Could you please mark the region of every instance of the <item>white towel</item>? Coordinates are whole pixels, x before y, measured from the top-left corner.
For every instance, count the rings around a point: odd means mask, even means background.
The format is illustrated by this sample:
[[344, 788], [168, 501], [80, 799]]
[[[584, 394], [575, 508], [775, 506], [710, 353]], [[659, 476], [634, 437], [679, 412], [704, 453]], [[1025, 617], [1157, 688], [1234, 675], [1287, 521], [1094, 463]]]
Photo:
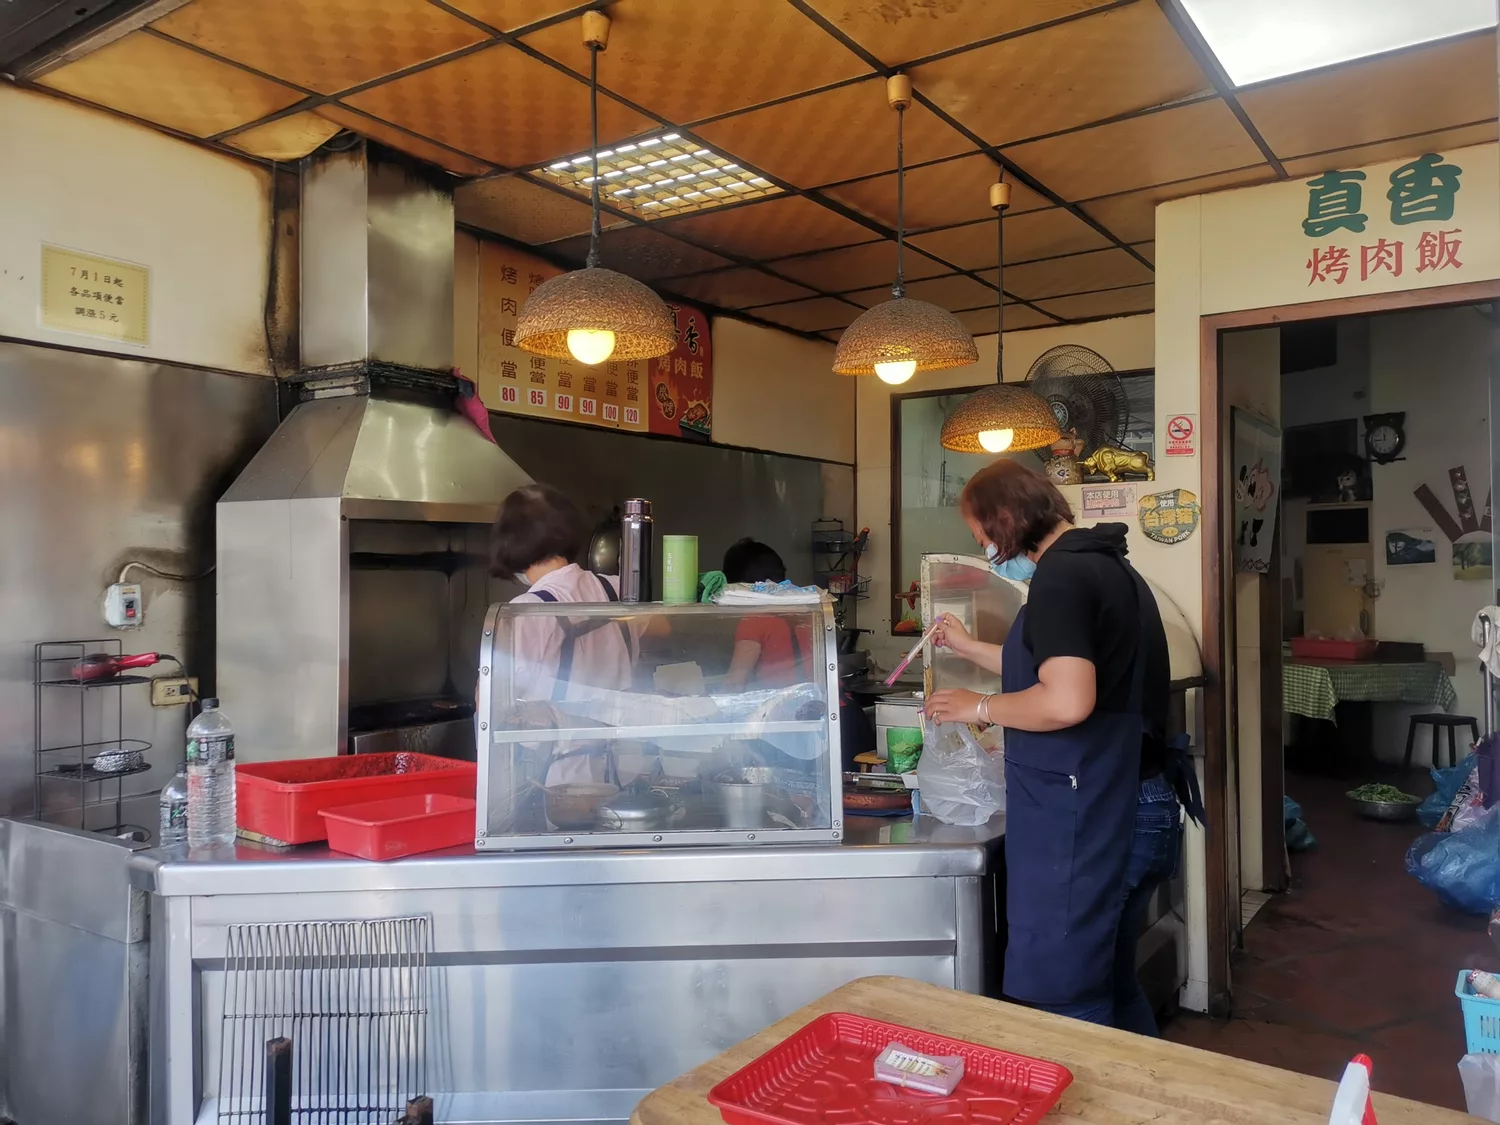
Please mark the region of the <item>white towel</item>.
[[1491, 675], [1500, 675], [1500, 607], [1491, 605], [1483, 608], [1477, 613], [1471, 629], [1471, 639], [1479, 648], [1479, 661]]

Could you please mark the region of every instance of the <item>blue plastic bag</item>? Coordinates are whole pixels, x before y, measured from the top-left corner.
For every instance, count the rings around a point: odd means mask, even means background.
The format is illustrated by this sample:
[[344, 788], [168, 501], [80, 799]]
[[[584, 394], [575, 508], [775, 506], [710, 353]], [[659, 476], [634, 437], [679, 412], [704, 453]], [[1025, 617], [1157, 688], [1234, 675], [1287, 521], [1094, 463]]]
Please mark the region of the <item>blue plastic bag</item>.
[[1286, 845], [1290, 851], [1306, 851], [1316, 846], [1316, 841], [1302, 818], [1302, 810], [1300, 805], [1288, 797], [1284, 796], [1283, 803], [1284, 829]]
[[1406, 856], [1406, 870], [1425, 886], [1435, 891], [1444, 904], [1467, 913], [1488, 916], [1500, 901], [1500, 808], [1483, 812], [1476, 822], [1461, 831], [1424, 834], [1412, 844]]
[[1456, 765], [1440, 769], [1434, 768], [1429, 771], [1437, 790], [1421, 802], [1416, 813], [1420, 823], [1429, 830], [1435, 828], [1455, 796], [1477, 764], [1477, 757], [1471, 754]]

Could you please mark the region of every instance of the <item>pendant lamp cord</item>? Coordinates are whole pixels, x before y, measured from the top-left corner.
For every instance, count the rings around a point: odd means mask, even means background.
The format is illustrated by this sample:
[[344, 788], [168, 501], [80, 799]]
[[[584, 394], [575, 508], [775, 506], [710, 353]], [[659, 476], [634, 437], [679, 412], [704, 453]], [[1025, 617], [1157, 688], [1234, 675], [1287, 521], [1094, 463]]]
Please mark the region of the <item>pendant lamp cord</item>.
[[997, 216], [997, 277], [996, 284], [999, 291], [997, 314], [997, 341], [996, 378], [997, 384], [1003, 384], [1003, 325], [1004, 311], [1003, 268], [1003, 251], [1004, 241], [1003, 230], [1004, 206], [995, 208]]
[[898, 127], [897, 164], [898, 209], [897, 214], [897, 256], [895, 281], [892, 287], [893, 297], [897, 299], [904, 297], [903, 259], [904, 249], [904, 106], [897, 106]]
[[601, 234], [600, 211], [598, 135], [598, 109], [597, 102], [599, 45], [590, 42], [590, 110], [592, 175], [591, 186], [591, 202], [592, 214], [590, 244], [586, 262], [588, 268], [599, 267]]

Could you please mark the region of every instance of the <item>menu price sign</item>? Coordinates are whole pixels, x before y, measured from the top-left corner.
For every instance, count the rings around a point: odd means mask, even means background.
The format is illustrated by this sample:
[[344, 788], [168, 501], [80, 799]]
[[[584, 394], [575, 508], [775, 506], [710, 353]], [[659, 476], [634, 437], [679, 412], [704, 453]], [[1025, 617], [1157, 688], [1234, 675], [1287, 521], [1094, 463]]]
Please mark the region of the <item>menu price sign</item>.
[[651, 433], [708, 438], [711, 434], [713, 390], [712, 343], [707, 317], [701, 310], [685, 305], [669, 305], [677, 324], [677, 344], [671, 353], [650, 361], [649, 427]]
[[42, 247], [42, 277], [41, 324], [46, 328], [140, 345], [148, 344], [150, 268], [133, 263], [91, 255], [44, 243]]

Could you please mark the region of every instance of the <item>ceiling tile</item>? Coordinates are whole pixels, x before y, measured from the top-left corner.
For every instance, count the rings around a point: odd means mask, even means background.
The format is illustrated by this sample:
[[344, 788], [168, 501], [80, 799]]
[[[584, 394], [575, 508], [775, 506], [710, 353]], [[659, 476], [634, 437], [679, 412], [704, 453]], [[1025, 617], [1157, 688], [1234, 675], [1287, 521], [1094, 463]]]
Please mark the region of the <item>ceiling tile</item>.
[[1239, 92], [1239, 101], [1274, 152], [1283, 157], [1322, 152], [1488, 120], [1497, 116], [1496, 41], [1493, 32], [1396, 52], [1293, 79], [1278, 81]]
[[[511, 167], [531, 165], [585, 150], [589, 143], [589, 94], [587, 85], [509, 46], [498, 45], [375, 87], [345, 100], [353, 106], [465, 152]], [[655, 123], [604, 95], [599, 102], [600, 142], [609, 143], [646, 131]]]
[[[886, 103], [884, 81], [874, 78], [694, 127], [694, 135], [752, 166], [799, 187], [809, 187], [888, 171], [896, 165], [896, 115]], [[908, 165], [956, 154], [973, 148], [966, 138], [920, 104], [912, 104], [904, 123], [905, 158]]]
[[[701, 0], [619, 0], [608, 7], [612, 23], [608, 49], [599, 59], [600, 84], [640, 106], [681, 124], [806, 91], [869, 71], [860, 59], [783, 0], [737, 0], [733, 3], [705, 3]], [[582, 43], [580, 21], [565, 21], [524, 37], [525, 44], [585, 75], [589, 70], [588, 52]]]
[[[905, 296], [934, 304], [951, 311], [973, 308], [997, 302], [999, 295], [997, 291], [963, 274], [906, 283]], [[889, 285], [844, 294], [848, 299], [866, 307], [872, 307], [889, 299], [891, 295]]]
[[348, 129], [387, 146], [438, 166], [456, 175], [469, 176], [483, 175], [493, 170], [493, 166], [465, 155], [456, 153], [429, 139], [413, 135], [386, 122], [336, 103], [317, 107], [314, 112]]
[[1079, 200], [1252, 165], [1262, 160], [1262, 154], [1225, 104], [1217, 98], [1017, 146], [1005, 152], [1019, 166], [1068, 200]]
[[[1031, 307], [1006, 302], [1004, 326], [1006, 332], [1057, 324], [1055, 319]], [[983, 308], [959, 312], [955, 314], [962, 324], [975, 336], [997, 333], [997, 308]]]
[[[601, 265], [645, 281], [726, 267], [732, 263], [718, 255], [663, 234], [652, 228], [631, 224], [603, 232], [601, 239]], [[546, 250], [577, 265], [584, 264], [590, 237], [582, 235], [546, 245]]]
[[322, 93], [334, 93], [429, 60], [484, 39], [485, 32], [423, 0], [277, 0], [271, 13], [265, 0], [195, 0], [151, 25], [157, 30], [282, 79]]
[[[1007, 264], [1107, 247], [1109, 240], [1064, 208], [1047, 209], [1005, 217], [1005, 252]], [[911, 243], [942, 260], [964, 269], [987, 269], [997, 263], [997, 240], [993, 219], [912, 236]]]
[[759, 305], [808, 298], [816, 295], [812, 290], [769, 275], [759, 270], [746, 268], [735, 268], [677, 278], [663, 282], [663, 286], [688, 298], [730, 309], [750, 308]]
[[865, 310], [830, 297], [818, 297], [813, 299], [756, 308], [751, 315], [786, 327], [808, 332], [846, 327]]
[[[520, 176], [502, 176], [459, 185], [454, 192], [455, 212], [457, 220], [530, 245], [536, 245], [588, 233], [591, 221], [590, 206]], [[602, 212], [601, 223], [605, 230], [625, 224], [628, 220]]]
[[287, 86], [260, 77], [144, 31], [137, 31], [37, 79], [40, 85], [198, 137], [209, 137], [258, 119], [297, 103], [303, 95]]
[[448, 6], [459, 10], [500, 31], [512, 31], [577, 7], [577, 0], [447, 0]]
[[1145, 241], [1132, 244], [1132, 248], [1143, 257], [1154, 265], [1155, 263], [1155, 254], [1154, 241]]
[[[1029, 300], [1097, 290], [1153, 283], [1154, 273], [1123, 249], [1108, 249], [1032, 262], [1006, 268], [1003, 284], [1008, 292]], [[988, 271], [983, 277], [991, 282], [995, 280], [994, 271]]]
[[911, 3], [900, 0], [811, 0], [809, 5], [885, 64], [894, 65], [927, 56], [1108, 4], [1113, 0], [920, 0]]
[[1157, 204], [1167, 200], [1272, 181], [1277, 178], [1269, 165], [1261, 164], [1223, 173], [1164, 184], [1142, 190], [1118, 194], [1082, 202], [1079, 207], [1119, 238], [1130, 242], [1153, 239], [1155, 231], [1154, 215]]
[[254, 156], [275, 161], [294, 161], [310, 153], [341, 130], [339, 124], [312, 111], [304, 111], [251, 128], [224, 139], [225, 144]]
[[917, 89], [991, 144], [1002, 145], [1176, 100], [1208, 89], [1210, 84], [1155, 2], [1139, 2], [922, 65], [910, 72]]
[[871, 233], [868, 229], [807, 198], [796, 196], [782, 196], [765, 201], [673, 219], [660, 221], [657, 225], [715, 250], [761, 260], [834, 246], [853, 244]]
[[1154, 285], [1141, 285], [1131, 287], [1069, 296], [1038, 302], [1041, 308], [1052, 314], [1068, 320], [1095, 318], [1124, 315], [1152, 310], [1154, 306]]
[[1291, 159], [1283, 163], [1290, 177], [1310, 176], [1333, 169], [1350, 169], [1362, 166], [1485, 143], [1493, 143], [1497, 137], [1497, 122], [1491, 121], [1461, 127]]
[[[888, 291], [896, 270], [896, 243], [892, 240], [878, 240], [831, 251], [771, 262], [768, 266], [778, 273], [827, 291], [837, 291], [883, 285]], [[952, 272], [949, 268], [914, 250], [908, 244], [903, 259], [903, 272], [907, 281]]]
[[[905, 171], [905, 222], [908, 230], [947, 226], [994, 215], [989, 205], [989, 187], [999, 179], [999, 168], [988, 156], [977, 154]], [[894, 174], [823, 189], [823, 193], [894, 228], [896, 224], [897, 178]], [[1050, 206], [1049, 201], [1019, 183], [1012, 183], [1012, 201], [1007, 213], [1013, 215]]]

